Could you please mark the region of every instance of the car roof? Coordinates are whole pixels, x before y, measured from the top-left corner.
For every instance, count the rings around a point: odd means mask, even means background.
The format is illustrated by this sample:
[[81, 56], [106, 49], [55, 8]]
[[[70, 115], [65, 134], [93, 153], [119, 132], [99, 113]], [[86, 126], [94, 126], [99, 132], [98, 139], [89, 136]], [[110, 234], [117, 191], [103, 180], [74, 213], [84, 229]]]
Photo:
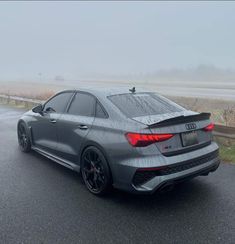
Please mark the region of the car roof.
[[[125, 94], [132, 93], [128, 90], [132, 88], [133, 87], [127, 86], [124, 87], [98, 87], [84, 88], [82, 87], [78, 89], [77, 88], [72, 91], [74, 91], [86, 92], [94, 95], [100, 97], [106, 97], [108, 96], [121, 94]], [[136, 93], [143, 92], [150, 92], [142, 88], [136, 88]], [[70, 89], [69, 91], [71, 91]]]

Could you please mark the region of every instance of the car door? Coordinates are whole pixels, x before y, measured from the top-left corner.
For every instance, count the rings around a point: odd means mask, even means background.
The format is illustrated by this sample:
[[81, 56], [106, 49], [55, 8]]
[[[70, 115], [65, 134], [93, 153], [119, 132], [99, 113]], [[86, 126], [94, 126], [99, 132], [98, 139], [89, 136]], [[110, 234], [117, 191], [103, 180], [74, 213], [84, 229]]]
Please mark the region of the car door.
[[95, 106], [96, 102], [96, 98], [92, 95], [88, 93], [82, 92], [77, 92], [74, 96], [68, 108], [66, 113], [61, 116], [58, 122], [58, 150], [62, 158], [76, 164], [79, 160], [78, 155], [79, 155], [79, 151], [84, 140], [91, 128], [94, 121]]
[[58, 140], [57, 129], [57, 124], [58, 120], [60, 117], [64, 112], [74, 92], [62, 92], [53, 97], [48, 101], [44, 104], [42, 113], [35, 113], [34, 118], [35, 120], [31, 123], [33, 141], [34, 145], [40, 149], [44, 150], [49, 153], [56, 154], [57, 154], [57, 144]]

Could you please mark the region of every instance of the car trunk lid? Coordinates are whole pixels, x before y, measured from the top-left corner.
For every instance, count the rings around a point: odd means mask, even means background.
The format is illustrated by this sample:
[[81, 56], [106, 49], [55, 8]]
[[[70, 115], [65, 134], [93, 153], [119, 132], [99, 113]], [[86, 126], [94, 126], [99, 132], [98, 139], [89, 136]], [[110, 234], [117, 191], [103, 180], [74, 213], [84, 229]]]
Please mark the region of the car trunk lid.
[[166, 156], [171, 156], [183, 153], [203, 147], [211, 143], [211, 133], [203, 129], [210, 123], [210, 113], [198, 113], [188, 110], [183, 111], [174, 113], [149, 116], [136, 117], [132, 119], [141, 123], [145, 124], [153, 134], [164, 134], [169, 133], [175, 135], [168, 140], [157, 142], [155, 144], [162, 154]]

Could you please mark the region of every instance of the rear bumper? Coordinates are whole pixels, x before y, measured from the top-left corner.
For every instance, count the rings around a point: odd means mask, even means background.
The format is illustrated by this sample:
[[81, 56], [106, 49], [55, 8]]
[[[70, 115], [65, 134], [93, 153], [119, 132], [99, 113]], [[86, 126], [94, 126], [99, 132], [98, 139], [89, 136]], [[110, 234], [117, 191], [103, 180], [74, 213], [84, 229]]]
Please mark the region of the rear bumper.
[[[114, 187], [135, 193], [152, 193], [163, 188], [164, 187], [169, 184], [174, 184], [178, 182], [215, 171], [219, 167], [220, 161], [218, 154], [218, 147], [216, 143], [214, 143], [209, 146], [197, 151], [197, 153], [187, 153], [187, 157], [182, 157], [182, 161], [178, 161], [179, 157], [164, 157], [165, 162], [161, 164], [155, 162], [162, 161], [161, 158], [154, 157], [155, 165], [150, 161], [149, 167], [146, 167], [146, 158], [143, 158], [141, 164], [141, 159], [138, 159], [138, 165], [118, 165], [118, 169], [119, 175], [117, 181], [114, 181]], [[142, 168], [146, 169], [147, 175], [147, 178], [143, 180], [135, 181], [135, 177], [137, 173]], [[152, 167], [157, 167], [155, 175], [148, 175], [153, 173]], [[145, 172], [144, 170], [140, 172]], [[173, 162], [173, 158], [175, 159]]]
[[153, 192], [159, 190], [163, 189], [169, 185], [174, 185], [181, 182], [192, 179], [192, 178], [203, 175], [206, 175], [212, 172], [216, 171], [220, 164], [220, 160], [218, 159], [214, 164], [206, 168], [204, 168], [198, 171], [191, 173], [190, 173], [186, 175], [177, 177], [171, 180], [167, 180], [159, 185], [158, 186]]
[[161, 176], [157, 176], [152, 179], [149, 181], [138, 187], [133, 186], [137, 192], [141, 192], [152, 193], [158, 190], [160, 190], [168, 185], [170, 185], [178, 183], [178, 182], [194, 178], [194, 177], [206, 174], [213, 172], [219, 167], [220, 161], [219, 157], [215, 158], [215, 159], [196, 167], [176, 173], [168, 175]]

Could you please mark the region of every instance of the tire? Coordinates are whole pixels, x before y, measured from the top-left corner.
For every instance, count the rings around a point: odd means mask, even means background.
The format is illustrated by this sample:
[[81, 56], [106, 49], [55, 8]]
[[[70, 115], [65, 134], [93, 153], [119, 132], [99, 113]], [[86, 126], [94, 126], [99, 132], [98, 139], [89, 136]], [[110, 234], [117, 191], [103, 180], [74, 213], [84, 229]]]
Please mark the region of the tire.
[[91, 147], [86, 148], [82, 155], [81, 164], [81, 174], [84, 182], [88, 190], [92, 193], [96, 195], [103, 195], [109, 192], [111, 188], [112, 184], [112, 178], [108, 163], [106, 159], [100, 150], [93, 146], [89, 146]]
[[22, 122], [20, 122], [17, 129], [18, 141], [19, 146], [22, 152], [23, 152], [27, 153], [31, 151], [31, 143], [28, 131], [27, 130], [26, 125]]

